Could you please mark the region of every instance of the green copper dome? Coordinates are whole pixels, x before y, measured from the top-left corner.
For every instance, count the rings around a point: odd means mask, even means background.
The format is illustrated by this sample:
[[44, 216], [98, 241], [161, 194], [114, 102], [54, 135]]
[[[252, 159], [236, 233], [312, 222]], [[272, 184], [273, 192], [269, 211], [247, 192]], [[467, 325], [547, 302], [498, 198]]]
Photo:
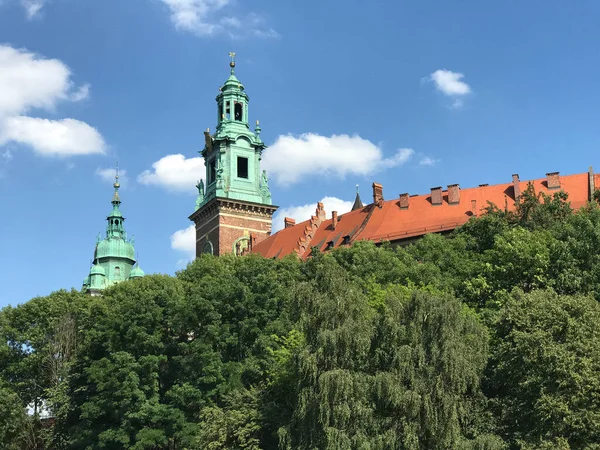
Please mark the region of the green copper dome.
[[119, 194], [118, 170], [114, 185], [114, 193], [111, 201], [112, 209], [107, 217], [106, 235], [104, 239], [98, 237], [94, 253], [93, 265], [89, 277], [84, 280], [84, 289], [94, 295], [99, 293], [107, 287], [125, 280], [144, 276], [143, 271], [136, 266], [135, 252], [133, 239], [128, 239], [124, 226], [125, 219], [120, 209], [121, 202]]
[[98, 242], [94, 256], [96, 259], [109, 258], [113, 257], [130, 259], [133, 262], [135, 262], [135, 251], [132, 243], [119, 238], [109, 238]]
[[145, 275], [144, 271], [138, 266], [140, 265], [135, 265], [137, 266], [133, 268], [130, 274], [130, 279], [139, 278], [144, 277]]
[[106, 275], [105, 271], [103, 267], [97, 264], [95, 264], [92, 268], [90, 272], [90, 276], [95, 275], [100, 275], [104, 276]]

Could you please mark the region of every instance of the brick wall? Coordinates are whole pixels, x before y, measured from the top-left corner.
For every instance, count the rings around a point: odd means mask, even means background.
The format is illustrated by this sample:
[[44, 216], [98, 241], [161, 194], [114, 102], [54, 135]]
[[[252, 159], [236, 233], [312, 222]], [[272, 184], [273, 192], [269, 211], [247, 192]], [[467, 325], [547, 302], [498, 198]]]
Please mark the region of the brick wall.
[[196, 256], [202, 255], [206, 242], [211, 241], [214, 255], [221, 255], [234, 253], [238, 239], [243, 238], [242, 249], [248, 245], [251, 234], [255, 234], [257, 243], [267, 238], [270, 234], [272, 227], [272, 214], [277, 208], [273, 206], [253, 204], [218, 198], [206, 205], [190, 217], [196, 225]]

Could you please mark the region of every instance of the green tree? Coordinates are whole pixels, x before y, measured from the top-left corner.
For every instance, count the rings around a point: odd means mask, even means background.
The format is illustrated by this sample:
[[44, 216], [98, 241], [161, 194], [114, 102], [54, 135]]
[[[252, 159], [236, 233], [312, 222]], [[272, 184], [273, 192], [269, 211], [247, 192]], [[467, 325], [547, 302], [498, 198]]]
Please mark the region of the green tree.
[[29, 421], [22, 403], [17, 394], [8, 387], [0, 385], [0, 443], [2, 443], [2, 448], [8, 450], [20, 450], [30, 448], [27, 444], [27, 440], [29, 428]]
[[487, 358], [487, 332], [474, 313], [446, 294], [423, 291], [412, 292], [409, 288], [390, 284], [385, 289], [385, 303], [373, 302], [334, 260], [333, 256], [324, 256], [313, 262], [315, 278], [298, 286], [294, 302], [299, 329], [305, 336], [305, 345], [298, 349], [295, 360], [298, 380], [296, 406], [290, 425], [280, 431], [283, 447], [293, 449], [366, 449], [473, 448], [498, 449], [503, 447], [501, 440], [493, 435], [493, 421], [485, 411], [485, 401], [480, 390], [480, 381]]
[[525, 294], [521, 291], [515, 291], [501, 312], [495, 324], [493, 354], [490, 362], [489, 393], [496, 399], [505, 434], [512, 442], [536, 448], [550, 448], [557, 439], [568, 443], [571, 449], [595, 448], [600, 442], [600, 305], [593, 299], [583, 296], [569, 296], [559, 295], [550, 290], [540, 290]]

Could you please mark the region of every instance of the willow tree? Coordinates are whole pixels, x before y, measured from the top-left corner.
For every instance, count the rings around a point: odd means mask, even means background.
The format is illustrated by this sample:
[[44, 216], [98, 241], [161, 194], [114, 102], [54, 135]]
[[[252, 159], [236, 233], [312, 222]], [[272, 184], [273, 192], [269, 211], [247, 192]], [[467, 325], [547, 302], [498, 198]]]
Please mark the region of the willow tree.
[[484, 399], [480, 390], [480, 381], [487, 358], [487, 334], [474, 313], [449, 296], [423, 291], [414, 292], [402, 286], [387, 285], [385, 302], [373, 301], [330, 256], [321, 256], [313, 263], [315, 279], [298, 286], [294, 305], [305, 344], [296, 354], [297, 390], [297, 403], [290, 426], [281, 430], [282, 445], [290, 449], [311, 449], [340, 450], [345, 449], [502, 448], [502, 441], [488, 434], [491, 428], [484, 413]]

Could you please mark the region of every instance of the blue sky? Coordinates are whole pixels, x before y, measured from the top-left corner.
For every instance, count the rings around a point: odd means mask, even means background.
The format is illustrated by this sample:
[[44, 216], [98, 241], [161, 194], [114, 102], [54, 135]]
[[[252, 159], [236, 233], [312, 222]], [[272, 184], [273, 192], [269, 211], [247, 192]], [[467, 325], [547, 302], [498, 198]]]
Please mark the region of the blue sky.
[[370, 200], [372, 181], [383, 183], [385, 198], [395, 198], [400, 192], [425, 193], [433, 186], [457, 183], [464, 187], [509, 181], [513, 172], [525, 179], [543, 177], [546, 172], [578, 173], [597, 163], [594, 154], [600, 143], [598, 61], [600, 5], [597, 1], [374, 1], [195, 0], [0, 0], [0, 198], [3, 214], [0, 223], [0, 306], [20, 303], [60, 288], [80, 287], [92, 258], [96, 235], [105, 230], [105, 218], [110, 209], [112, 169], [118, 159], [123, 176], [122, 205], [128, 232], [134, 234], [141, 267], [148, 273], [175, 273], [190, 256], [189, 216], [194, 211], [195, 181], [204, 176], [204, 166], [197, 152], [203, 148], [203, 130], [215, 127], [215, 96], [228, 75], [229, 51], [238, 53], [236, 74], [250, 94], [250, 120], [260, 119], [263, 139], [270, 145], [263, 161], [269, 172], [274, 203], [282, 207], [274, 225], [280, 228], [284, 212], [302, 220], [324, 198], [326, 211], [347, 209], [358, 183], [364, 200]]

